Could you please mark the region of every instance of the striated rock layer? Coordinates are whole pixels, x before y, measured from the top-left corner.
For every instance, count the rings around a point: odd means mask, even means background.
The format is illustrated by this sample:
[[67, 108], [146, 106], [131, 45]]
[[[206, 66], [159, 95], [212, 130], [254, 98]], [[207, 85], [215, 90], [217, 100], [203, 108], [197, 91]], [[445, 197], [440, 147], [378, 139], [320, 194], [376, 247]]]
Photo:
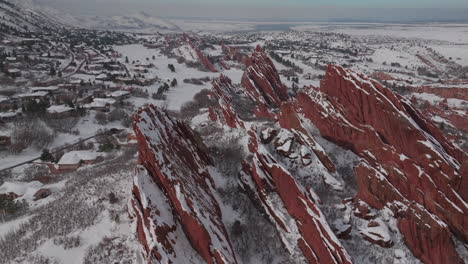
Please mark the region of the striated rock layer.
[[317, 201], [312, 197], [313, 190], [307, 190], [296, 181], [289, 171], [262, 146], [257, 132], [254, 127], [249, 133], [250, 137], [249, 149], [253, 155], [252, 162], [244, 161], [243, 168], [240, 178], [244, 189], [251, 194], [276, 226], [285, 247], [293, 256], [296, 249], [300, 250], [308, 263], [352, 263], [351, 257], [332, 231], [326, 219], [321, 211], [316, 205]]
[[[468, 240], [467, 202], [468, 194], [468, 159], [466, 154], [445, 137], [437, 127], [408, 101], [375, 81], [338, 66], [329, 65], [319, 88], [306, 87], [294, 97], [290, 97], [273, 64], [259, 46], [253, 53], [246, 61], [247, 68], [242, 78], [241, 88], [232, 84], [231, 80], [223, 75], [213, 81], [211, 95], [217, 102], [208, 108], [208, 117], [226, 129], [231, 128], [248, 135], [247, 149], [250, 153], [243, 162], [239, 179], [241, 187], [275, 227], [283, 246], [294, 260], [303, 260], [309, 263], [353, 263], [350, 255], [337, 238], [319, 207], [320, 199], [311, 187], [307, 188], [292, 171], [312, 172], [317, 171], [323, 174], [323, 181], [337, 191], [343, 191], [342, 183], [334, 178], [338, 171], [328, 154], [317, 141], [317, 131], [327, 140], [353, 152], [361, 159], [354, 170], [358, 190], [353, 199], [346, 200], [355, 207], [354, 215], [368, 221], [366, 227], [358, 230], [360, 238], [388, 249], [395, 246], [386, 224], [371, 213], [369, 207], [390, 211], [396, 219], [396, 225], [410, 251], [424, 263], [464, 263], [456, 249], [452, 236], [466, 244]], [[130, 210], [147, 263], [237, 263], [236, 257], [223, 222], [214, 187], [211, 163], [203, 144], [186, 125], [170, 118], [166, 113], [150, 105], [142, 109], [135, 115], [133, 125], [138, 142], [140, 164], [136, 170]], [[251, 120], [241, 118], [235, 102], [237, 96], [247, 97], [256, 108], [252, 114], [257, 117], [268, 117], [268, 128], [259, 129]], [[349, 221], [336, 232], [343, 238], [350, 237], [351, 227]], [[227, 55], [232, 51], [225, 47]]]
[[184, 33], [182, 36], [182, 41], [188, 45], [196, 54], [198, 58], [198, 60], [205, 68], [206, 69], [211, 72], [218, 72], [214, 66], [206, 56], [196, 47], [191, 39], [188, 35]]
[[306, 91], [299, 94], [296, 102], [297, 112], [302, 114], [318, 128], [322, 136], [335, 143], [354, 152], [364, 160], [355, 170], [359, 190], [356, 197], [379, 209], [387, 206], [394, 210], [399, 220], [398, 225], [409, 247], [415, 255], [426, 263], [463, 263], [450, 238], [450, 231], [466, 243], [468, 235], [467, 205], [465, 201], [467, 197], [467, 178], [463, 173], [466, 169], [468, 160], [465, 153], [448, 141], [434, 124], [423, 116], [406, 100], [383, 87], [379, 83], [337, 66], [329, 66], [319, 89], [311, 87]]
[[289, 98], [286, 86], [281, 81], [279, 74], [270, 58], [266, 55], [261, 47], [258, 45], [253, 53], [246, 61], [247, 68], [242, 78], [241, 83], [249, 96], [253, 101], [264, 104], [268, 106], [274, 106], [279, 107], [281, 103]]
[[183, 263], [191, 258], [184, 258], [185, 254], [190, 254], [191, 248], [185, 249], [189, 243], [197, 255], [207, 263], [236, 263], [236, 259], [222, 221], [220, 208], [213, 194], [213, 180], [209, 170], [210, 160], [203, 148], [202, 142], [196, 138], [189, 127], [182, 123], [172, 119], [164, 112], [153, 106], [149, 106], [139, 110], [134, 118], [133, 127], [138, 140], [139, 158], [140, 167], [134, 181], [133, 196], [130, 207], [131, 215], [136, 218], [138, 238], [142, 243], [146, 260], [150, 263]]

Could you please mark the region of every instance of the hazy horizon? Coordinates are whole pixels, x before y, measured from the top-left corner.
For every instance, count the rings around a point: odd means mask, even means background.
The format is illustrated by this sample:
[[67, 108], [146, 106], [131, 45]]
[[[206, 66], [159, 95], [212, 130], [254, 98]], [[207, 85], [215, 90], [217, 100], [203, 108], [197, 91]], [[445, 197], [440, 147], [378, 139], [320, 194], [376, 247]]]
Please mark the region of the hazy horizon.
[[312, 2], [308, 2], [301, 0], [296, 0], [286, 3], [275, 0], [258, 0], [252, 3], [242, 0], [234, 4], [224, 1], [203, 0], [196, 3], [183, 0], [176, 0], [171, 3], [164, 1], [152, 2], [148, 0], [119, 0], [115, 1], [109, 0], [100, 0], [96, 1], [84, 0], [78, 2], [71, 0], [36, 0], [39, 4], [44, 4], [74, 15], [102, 16], [127, 15], [142, 11], [152, 15], [164, 18], [202, 19], [258, 21], [280, 21], [349, 22], [399, 22], [404, 23], [427, 22], [468, 22], [468, 1], [454, 0], [447, 1], [443, 4], [430, 0], [414, 0], [409, 4], [399, 0], [388, 4], [382, 1], [375, 1], [359, 0], [352, 3], [345, 3], [341, 0], [328, 1], [316, 0]]

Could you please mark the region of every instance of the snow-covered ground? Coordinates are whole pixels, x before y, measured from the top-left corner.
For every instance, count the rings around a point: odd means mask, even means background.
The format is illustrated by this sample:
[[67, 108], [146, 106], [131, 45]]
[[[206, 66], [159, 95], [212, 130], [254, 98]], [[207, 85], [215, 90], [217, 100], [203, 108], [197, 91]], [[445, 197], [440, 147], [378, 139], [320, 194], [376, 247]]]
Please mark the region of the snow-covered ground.
[[[146, 62], [149, 57], [149, 62], [155, 64], [156, 68], [150, 68], [148, 75], [154, 76], [158, 76], [161, 81], [150, 86], [144, 87], [151, 94], [156, 93], [159, 87], [165, 82], [169, 84], [173, 79], [177, 80], [178, 85], [170, 88], [165, 102], [151, 99], [137, 98], [128, 99], [138, 107], [148, 103], [150, 103], [161, 106], [163, 105], [167, 106], [169, 110], [179, 110], [182, 105], [192, 99], [194, 95], [204, 89], [211, 89], [211, 82], [204, 85], [196, 85], [182, 82], [185, 79], [210, 77], [208, 78], [215, 78], [219, 77], [220, 73], [202, 72], [197, 69], [188, 67], [184, 64], [179, 64], [176, 59], [167, 57], [158, 50], [147, 48], [139, 44], [132, 44], [134, 45], [116, 46], [115, 49], [122, 54], [121, 62], [125, 64], [125, 57], [128, 57], [130, 63], [126, 65], [131, 66], [131, 62], [135, 61]], [[234, 83], [240, 83], [243, 71], [238, 69], [232, 68], [232, 69], [221, 72], [232, 79]], [[175, 72], [171, 71], [167, 65], [171, 64], [175, 66]], [[154, 55], [156, 60], [151, 60]]]
[[[0, 263], [36, 263], [37, 259], [44, 258], [53, 261], [48, 263], [110, 263], [115, 260], [121, 263], [137, 263], [137, 250], [139, 246], [131, 229], [126, 208], [131, 189], [133, 166], [135, 162], [135, 149], [122, 149], [104, 162], [64, 176], [58, 183], [46, 185], [36, 182], [32, 182], [22, 187], [17, 183], [5, 183], [0, 188], [0, 193], [4, 191], [24, 191], [26, 195], [31, 188], [50, 188], [53, 192], [48, 198], [38, 201], [47, 201], [35, 206], [33, 201], [29, 200], [30, 211], [24, 215], [14, 220], [0, 223], [0, 253], [2, 257]], [[117, 246], [120, 251], [113, 251]], [[114, 199], [110, 198], [113, 192]]]
[[[86, 116], [80, 119], [79, 123], [75, 126], [77, 130], [78, 128], [79, 134], [62, 133], [56, 133], [54, 137], [53, 142], [46, 147], [50, 149], [63, 147], [66, 144], [71, 144], [76, 142], [82, 139], [90, 137], [95, 135], [100, 130], [104, 130], [114, 128], [122, 129], [123, 128], [120, 122], [111, 122], [103, 125], [96, 123], [95, 116], [96, 113], [93, 111]], [[42, 149], [38, 149], [33, 147], [29, 147], [24, 151], [19, 154], [12, 154], [8, 151], [4, 151], [0, 152], [0, 170], [7, 168], [14, 165], [34, 159], [38, 158], [42, 154]]]
[[309, 24], [304, 24], [293, 27], [294, 30], [303, 31], [325, 31], [352, 35], [365, 36], [371, 36], [375, 35], [380, 36], [386, 36], [402, 38], [413, 38], [429, 40], [434, 40], [453, 43], [464, 44], [468, 44], [468, 32], [467, 30], [468, 24], [441, 24], [437, 23], [423, 24], [415, 24], [411, 25], [407, 24], [395, 24], [373, 23], [313, 23]]
[[447, 58], [452, 58], [452, 60], [459, 64], [463, 66], [468, 66], [468, 41], [463, 44], [437, 44], [431, 45], [431, 49], [432, 48], [443, 55]]

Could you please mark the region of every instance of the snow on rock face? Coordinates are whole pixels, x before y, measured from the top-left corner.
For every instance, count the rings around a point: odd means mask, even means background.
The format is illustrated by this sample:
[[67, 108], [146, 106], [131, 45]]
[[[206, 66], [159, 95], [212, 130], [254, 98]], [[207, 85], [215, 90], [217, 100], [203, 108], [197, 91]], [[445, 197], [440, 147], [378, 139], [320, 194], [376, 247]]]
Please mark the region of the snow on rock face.
[[370, 221], [367, 226], [367, 227], [360, 230], [361, 235], [368, 241], [372, 243], [377, 244], [383, 247], [391, 247], [393, 246], [393, 242], [391, 238], [390, 232], [387, 226], [382, 220], [377, 220], [379, 221]]
[[212, 82], [212, 94], [218, 101], [216, 109], [210, 107], [210, 119], [214, 122], [219, 120], [221, 122], [232, 128], [243, 128], [244, 126], [243, 122], [239, 119], [235, 111], [231, 105], [232, 101], [232, 96], [236, 91], [230, 78], [224, 75], [220, 75], [220, 77], [216, 79]]
[[227, 60], [237, 61], [237, 62], [241, 63], [245, 63], [246, 59], [247, 61], [247, 56], [241, 53], [237, 47], [235, 47], [227, 46], [227, 45], [223, 43], [221, 47], [224, 55], [224, 59]]
[[191, 53], [195, 55], [192, 55], [192, 59], [196, 59], [208, 70], [212, 72], [218, 72], [214, 66], [208, 59], [194, 44], [190, 38], [187, 34], [183, 34], [182, 37], [183, 42], [187, 44], [190, 52]]
[[268, 106], [274, 106], [279, 107], [283, 101], [285, 101], [289, 98], [287, 88], [281, 81], [279, 74], [270, 58], [266, 55], [260, 46], [257, 46], [256, 49], [251, 56], [246, 61], [247, 68], [242, 78], [241, 83], [246, 90], [247, 94], [251, 97], [253, 101], [264, 104]]
[[[294, 178], [287, 169], [280, 164], [263, 146], [258, 145], [260, 140], [256, 133], [248, 133], [254, 137], [250, 141], [256, 141], [256, 148], [251, 148], [253, 156], [251, 161], [244, 161], [242, 173], [240, 177], [243, 188], [250, 193], [261, 206], [270, 219], [275, 225], [285, 247], [293, 255], [301, 252], [308, 263], [352, 263], [351, 258], [332, 231], [321, 210], [316, 206], [316, 202], [310, 194]], [[286, 138], [288, 133], [280, 131], [279, 140]]]
[[[236, 259], [224, 225], [222, 221], [220, 208], [212, 192], [213, 188], [213, 180], [208, 170], [210, 160], [203, 148], [202, 142], [196, 137], [188, 126], [171, 118], [164, 112], [153, 106], [148, 106], [139, 110], [134, 117], [133, 126], [138, 142], [140, 167], [134, 183], [133, 196], [130, 209], [130, 215], [134, 216], [139, 239], [143, 247], [146, 261], [150, 263], [179, 263], [178, 259], [185, 259], [181, 254], [193, 255], [189, 250], [184, 253], [183, 248], [188, 245], [187, 240], [195, 252], [207, 263], [236, 263]], [[166, 206], [162, 196], [172, 209], [162, 207]], [[147, 170], [147, 175], [140, 172], [143, 168]]]
[[[452, 234], [463, 242], [467, 241], [467, 205], [465, 201], [468, 197], [467, 160], [466, 154], [444, 137], [437, 127], [406, 100], [366, 77], [336, 66], [329, 66], [320, 88], [309, 87], [291, 99], [271, 62], [258, 46], [248, 62], [241, 84], [245, 91], [240, 91], [224, 74], [214, 81], [210, 96], [217, 101], [209, 107], [207, 116], [222, 126], [244, 130], [249, 137], [244, 140], [251, 155], [243, 162], [239, 181], [243, 189], [274, 225], [283, 245], [291, 255], [291, 259], [312, 263], [352, 263], [351, 257], [337, 238], [360, 238], [386, 248], [400, 241], [400, 234], [414, 255], [425, 263], [463, 263], [452, 239]], [[186, 125], [173, 120], [164, 113], [153, 107], [145, 107], [135, 116], [134, 127], [139, 144], [140, 162], [134, 186], [130, 214], [135, 219], [136, 229], [148, 262], [163, 262], [167, 260], [176, 263], [186, 258], [195, 262], [200, 259], [209, 263], [235, 263], [236, 259], [221, 217], [221, 212], [213, 193], [213, 179], [207, 169], [211, 163], [201, 142]], [[301, 177], [300, 173], [313, 167], [323, 175], [323, 181], [335, 191], [347, 191], [340, 180], [334, 179], [336, 168], [328, 154], [316, 139], [314, 125], [325, 139], [353, 152], [362, 159], [355, 169], [357, 192], [354, 198], [346, 201], [344, 218], [333, 221], [334, 234], [319, 206], [319, 198]], [[256, 124], [237, 112], [236, 96], [243, 92], [257, 105], [257, 116], [262, 113], [270, 117], [265, 129], [257, 129]], [[384, 209], [392, 212], [392, 222], [382, 221], [370, 208]], [[352, 228], [354, 215], [366, 225]], [[404, 262], [405, 257], [398, 252], [398, 261]], [[182, 251], [188, 244], [191, 249]]]
[[294, 138], [294, 134], [288, 130], [286, 129], [281, 129], [277, 136], [277, 138], [274, 143], [276, 148], [277, 152], [284, 156], [288, 157], [289, 156], [290, 157], [293, 151]]
[[136, 169], [136, 174], [134, 179], [133, 198], [130, 203], [130, 217], [135, 220], [136, 233], [139, 240], [143, 242], [145, 258], [150, 261], [156, 260], [160, 263], [182, 263], [190, 260], [190, 263], [201, 263], [202, 259], [195, 251], [192, 247], [180, 224], [175, 220], [170, 203], [163, 192], [150, 176], [145, 168], [141, 166]]
[[414, 93], [424, 93], [433, 94], [441, 97], [446, 99], [450, 99], [454, 98], [466, 101], [468, 101], [468, 89], [466, 88], [444, 87], [422, 86], [420, 87], [410, 87], [409, 89]]
[[[357, 197], [373, 207], [380, 209], [396, 201], [404, 205], [394, 209], [398, 218], [400, 230], [414, 255], [427, 263], [463, 263], [450, 238], [450, 230], [464, 241], [468, 240], [467, 202], [467, 176], [463, 173], [468, 165], [468, 159], [465, 153], [448, 141], [431, 121], [427, 119], [406, 100], [372, 80], [340, 67], [330, 65], [319, 89], [311, 88], [297, 96], [300, 112], [317, 127], [323, 137], [359, 155], [363, 160], [355, 170], [358, 186]], [[421, 233], [428, 228], [434, 231]], [[401, 154], [408, 158], [400, 159]]]
[[308, 131], [305, 127], [302, 116], [300, 113], [298, 102], [294, 99], [291, 100], [282, 104], [279, 112], [277, 115], [278, 122], [281, 127], [294, 131], [296, 135], [300, 138], [302, 142], [312, 149], [315, 154], [328, 171], [332, 173], [336, 172], [336, 168], [326, 152], [324, 150], [317, 142], [315, 139]]

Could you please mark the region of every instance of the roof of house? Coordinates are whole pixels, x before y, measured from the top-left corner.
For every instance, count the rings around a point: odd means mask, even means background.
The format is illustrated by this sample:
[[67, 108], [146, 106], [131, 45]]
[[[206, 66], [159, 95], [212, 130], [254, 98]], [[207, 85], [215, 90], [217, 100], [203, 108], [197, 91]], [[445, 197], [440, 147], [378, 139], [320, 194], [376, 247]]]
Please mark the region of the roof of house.
[[47, 110], [48, 113], [61, 113], [68, 112], [73, 110], [74, 109], [70, 107], [65, 105], [51, 105]]
[[43, 91], [39, 91], [37, 92], [31, 93], [27, 93], [18, 95], [18, 97], [22, 98], [27, 97], [44, 97], [48, 95], [48, 92]]
[[90, 151], [71, 151], [69, 152], [64, 154], [58, 163], [60, 165], [77, 165], [82, 161], [96, 160], [100, 155], [96, 152]]
[[7, 102], [11, 100], [9, 98], [4, 96], [0, 96], [0, 103], [5, 102]]
[[105, 79], [109, 77], [107, 75], [103, 73], [103, 74], [98, 75], [96, 78], [97, 79]]
[[59, 87], [57, 86], [50, 86], [48, 87], [31, 87], [31, 91], [33, 92], [42, 91], [55, 91], [59, 89]]
[[124, 96], [130, 94], [130, 92], [126, 91], [116, 91], [114, 92], [113, 92], [109, 95], [112, 97], [119, 97]]
[[10, 118], [15, 117], [17, 116], [17, 112], [0, 112], [0, 118]]
[[101, 108], [106, 106], [107, 105], [112, 105], [116, 103], [116, 101], [115, 99], [107, 98], [95, 98], [93, 102], [89, 104], [84, 105], [85, 108]]

